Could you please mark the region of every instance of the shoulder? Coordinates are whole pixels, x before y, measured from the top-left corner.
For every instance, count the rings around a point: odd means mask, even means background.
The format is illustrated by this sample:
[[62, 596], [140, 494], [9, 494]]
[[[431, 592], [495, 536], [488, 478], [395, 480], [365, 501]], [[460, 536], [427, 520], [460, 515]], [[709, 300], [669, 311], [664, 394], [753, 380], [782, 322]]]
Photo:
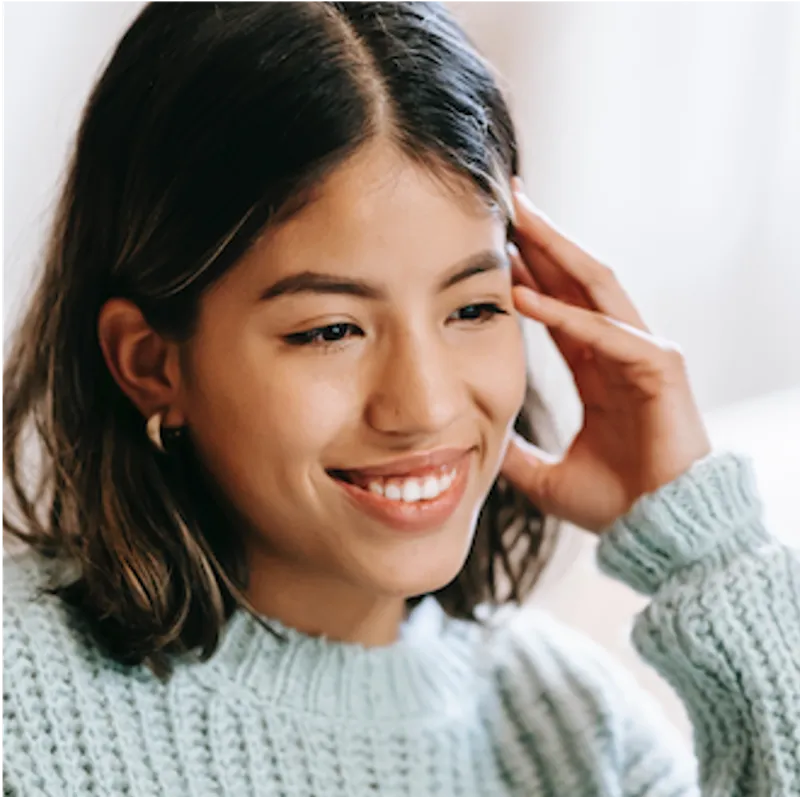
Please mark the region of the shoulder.
[[111, 695], [110, 688], [123, 683], [125, 676], [114, 661], [103, 656], [91, 637], [87, 623], [57, 595], [47, 593], [49, 589], [69, 582], [73, 575], [57, 560], [46, 558], [32, 550], [3, 556], [3, 755], [4, 777], [8, 784], [16, 784], [19, 794], [53, 794], [84, 793], [75, 785], [86, 773], [75, 764], [86, 759], [88, 744], [93, 750], [102, 749], [115, 732], [108, 722], [101, 724], [109, 706], [114, 705], [115, 716], [124, 709], [118, 700], [119, 690]]
[[520, 691], [519, 698], [535, 699], [537, 695], [578, 691], [596, 702], [610, 699], [626, 679], [625, 671], [608, 652], [587, 635], [564, 623], [548, 612], [535, 606], [504, 605], [496, 610], [480, 611], [481, 623], [447, 618], [447, 629], [454, 628], [460, 640], [465, 641], [466, 655], [473, 657], [479, 671], [497, 685]]
[[640, 686], [633, 674], [593, 639], [537, 607], [526, 606], [509, 612], [500, 627], [493, 632], [491, 656], [494, 687], [485, 707], [503, 729], [509, 745], [516, 746], [518, 757], [532, 761], [533, 770], [560, 784], [554, 792], [575, 793], [587, 791], [600, 794], [645, 793], [697, 794], [697, 764], [690, 741], [682, 737], [654, 696]]
[[89, 630], [88, 623], [58, 595], [53, 590], [70, 582], [76, 574], [63, 561], [45, 558], [32, 550], [10, 556], [6, 555], [0, 561], [0, 575], [3, 581], [3, 625], [4, 699], [25, 709], [24, 716], [35, 716], [37, 711], [36, 701], [73, 700], [99, 678], [113, 674], [120, 668], [100, 651]]
[[556, 688], [577, 682], [581, 682], [582, 690], [600, 695], [616, 688], [624, 677], [624, 672], [612, 655], [587, 635], [564, 623], [543, 609], [529, 605], [506, 610], [494, 633], [495, 639], [496, 666], [508, 677], [523, 679], [540, 687]]
[[59, 564], [27, 549], [3, 556], [3, 751], [4, 783], [19, 783], [19, 793], [35, 793], [32, 784], [37, 777], [43, 779], [57, 792], [63, 793], [64, 782], [59, 779], [53, 756], [38, 757], [36, 750], [54, 750], [65, 718], [74, 718], [77, 714], [74, 691], [70, 687], [74, 661], [80, 661], [78, 636], [73, 628], [66, 608], [57, 596], [45, 594], [60, 572]]
[[35, 632], [35, 628], [19, 626], [28, 626], [28, 622], [35, 618], [47, 625], [47, 621], [55, 622], [60, 614], [60, 601], [55, 596], [47, 594], [47, 590], [56, 584], [63, 568], [57, 560], [49, 559], [30, 548], [3, 555], [3, 600], [4, 632], [8, 631], [6, 642], [14, 642], [21, 631], [27, 634]]
[[609, 746], [605, 753], [617, 755], [652, 729], [659, 729], [665, 746], [685, 752], [687, 743], [667, 718], [659, 703], [613, 655], [593, 639], [538, 607], [526, 606], [509, 612], [495, 647], [495, 671], [498, 685], [506, 694], [507, 703], [515, 705], [530, 729], [546, 715], [564, 730], [565, 737], [575, 738], [587, 732]]
[[29, 700], [42, 693], [41, 685], [69, 677], [69, 673], [90, 665], [91, 640], [84, 625], [57, 595], [50, 594], [48, 590], [60, 584], [70, 575], [61, 561], [47, 558], [31, 549], [3, 556], [3, 663], [7, 697]]
[[38, 633], [69, 622], [69, 615], [66, 608], [57, 596], [47, 593], [50, 588], [60, 583], [66, 572], [64, 565], [57, 560], [47, 558], [35, 551], [28, 549], [3, 556], [3, 593], [4, 639], [7, 643], [22, 642], [22, 637], [35, 637]]
[[57, 589], [71, 585], [80, 576], [77, 563], [47, 557], [30, 549], [3, 556], [3, 619], [4, 669], [7, 673], [20, 659], [29, 664], [28, 674], [51, 677], [67, 671], [72, 679], [86, 682], [134, 675], [138, 678], [150, 671], [143, 665], [126, 665], [113, 658], [95, 636], [92, 622], [57, 593]]

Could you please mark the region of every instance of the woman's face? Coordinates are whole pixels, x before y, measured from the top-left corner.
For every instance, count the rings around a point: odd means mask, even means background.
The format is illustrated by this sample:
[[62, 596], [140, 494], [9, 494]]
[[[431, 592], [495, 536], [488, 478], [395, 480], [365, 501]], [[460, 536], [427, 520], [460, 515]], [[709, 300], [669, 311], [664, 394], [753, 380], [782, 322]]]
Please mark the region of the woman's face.
[[250, 527], [246, 545], [252, 569], [274, 566], [382, 597], [407, 597], [438, 589], [456, 577], [468, 554], [477, 515], [497, 474], [508, 433], [524, 397], [525, 373], [522, 334], [512, 308], [503, 219], [471, 195], [458, 196], [386, 147], [376, 145], [362, 150], [323, 184], [317, 198], [290, 221], [270, 231], [202, 300], [198, 329], [187, 350], [183, 410], [202, 459]]

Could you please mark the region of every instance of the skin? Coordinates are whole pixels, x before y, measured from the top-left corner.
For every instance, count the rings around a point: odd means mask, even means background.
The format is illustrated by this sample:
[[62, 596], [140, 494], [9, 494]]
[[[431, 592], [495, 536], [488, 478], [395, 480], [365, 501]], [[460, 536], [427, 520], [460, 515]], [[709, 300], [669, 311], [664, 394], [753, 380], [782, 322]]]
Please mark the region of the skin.
[[[146, 418], [160, 411], [167, 426], [188, 424], [208, 464], [241, 512], [252, 575], [250, 597], [256, 608], [300, 629], [366, 645], [386, 644], [396, 638], [405, 598], [449, 583], [465, 560], [478, 511], [499, 469], [543, 511], [602, 535], [643, 496], [675, 480], [712, 451], [679, 346], [651, 333], [611, 269], [577, 246], [536, 210], [515, 179], [514, 214], [516, 252], [511, 251], [511, 270], [478, 274], [441, 294], [435, 286], [462, 259], [479, 251], [504, 250], [503, 223], [466, 192], [457, 196], [386, 148], [373, 147], [358, 155], [322, 186], [318, 200], [289, 224], [272, 232], [203, 302], [199, 332], [183, 352], [151, 331], [134, 305], [114, 299], [102, 309], [98, 330], [109, 369]], [[325, 469], [366, 467], [410, 452], [448, 446], [475, 446], [474, 466], [466, 496], [451, 520], [433, 534], [412, 538], [382, 533], [375, 523], [344, 508]], [[545, 326], [572, 373], [585, 410], [582, 427], [562, 457], [545, 453], [509, 432], [524, 392], [524, 352], [516, 317], [500, 315], [477, 327], [453, 321], [455, 310], [487, 299]], [[376, 280], [387, 295], [384, 302], [341, 297], [293, 297], [267, 307], [257, 299], [272, 280], [308, 268]], [[307, 326], [343, 321], [357, 323], [365, 334], [326, 354], [282, 347], [282, 338]]]
[[[308, 633], [373, 646], [395, 640], [408, 597], [439, 589], [457, 576], [468, 554], [478, 512], [499, 471], [524, 394], [525, 366], [522, 333], [514, 308], [504, 218], [487, 207], [470, 186], [441, 182], [381, 141], [364, 148], [320, 185], [315, 200], [289, 221], [265, 232], [258, 244], [202, 298], [197, 332], [182, 348], [150, 330], [135, 305], [115, 298], [105, 305], [98, 325], [102, 347], [116, 380], [146, 418], [159, 411], [166, 426], [187, 425], [199, 454], [243, 520], [230, 531], [243, 536], [251, 578], [247, 597], [258, 611]], [[415, 453], [453, 446], [473, 449], [468, 489], [454, 514], [433, 532], [405, 533], [390, 529], [351, 505], [326, 470], [368, 467]], [[263, 299], [274, 283], [305, 271], [368, 281], [383, 293], [383, 298], [306, 292]], [[287, 336], [335, 324], [355, 324], [344, 339], [330, 344], [290, 345]], [[488, 251], [501, 264], [442, 290], [439, 283], [464, 267], [466, 259]], [[462, 312], [464, 308], [490, 302], [505, 314]]]
[[507, 451], [501, 472], [540, 509], [598, 534], [606, 533], [639, 499], [682, 476], [693, 464], [711, 453], [711, 443], [689, 380], [683, 353], [675, 343], [652, 334], [612, 270], [571, 241], [534, 207], [525, 194], [520, 180], [513, 179], [517, 253], [512, 256], [515, 308], [527, 317], [545, 325], [571, 371], [584, 408], [582, 426], [562, 457], [551, 456], [514, 435]]

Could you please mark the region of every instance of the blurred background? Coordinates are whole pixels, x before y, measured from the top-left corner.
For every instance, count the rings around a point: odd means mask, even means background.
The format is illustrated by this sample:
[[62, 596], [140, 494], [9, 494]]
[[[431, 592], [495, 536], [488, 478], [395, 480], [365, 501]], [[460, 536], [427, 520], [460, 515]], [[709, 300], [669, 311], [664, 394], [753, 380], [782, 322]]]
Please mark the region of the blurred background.
[[[715, 445], [749, 454], [754, 460], [770, 529], [785, 542], [800, 546], [800, 519], [792, 501], [800, 485], [800, 3], [486, 3], [450, 3], [475, 42], [502, 74], [520, 136], [523, 178], [534, 201], [556, 223], [615, 271], [653, 331], [682, 345], [693, 384]], [[648, 601], [598, 572], [593, 559], [597, 538], [569, 527], [533, 600], [607, 647], [656, 698], [688, 741], [692, 734], [684, 709], [668, 685], [639, 659], [628, 640], [635, 615]], [[541, 328], [529, 327], [532, 370], [555, 416], [564, 446], [579, 428], [582, 412], [568, 372]]]
[[[800, 546], [800, 519], [788, 502], [800, 484], [800, 3], [612, 3], [448, 3], [502, 77], [520, 133], [524, 181], [535, 203], [572, 237], [613, 268], [654, 332], [680, 343], [715, 445], [753, 456], [771, 530], [787, 543]], [[35, 268], [82, 106], [118, 38], [142, 6], [138, 3], [4, 3], [5, 82], [4, 339], [10, 334]], [[691, 734], [684, 710], [670, 688], [636, 657], [627, 640], [634, 617], [647, 601], [597, 572], [593, 559], [595, 538], [569, 527], [533, 601], [601, 642], [660, 703], [687, 740]], [[532, 372], [553, 414], [564, 446], [578, 429], [582, 412], [568, 372], [542, 328], [528, 327]]]

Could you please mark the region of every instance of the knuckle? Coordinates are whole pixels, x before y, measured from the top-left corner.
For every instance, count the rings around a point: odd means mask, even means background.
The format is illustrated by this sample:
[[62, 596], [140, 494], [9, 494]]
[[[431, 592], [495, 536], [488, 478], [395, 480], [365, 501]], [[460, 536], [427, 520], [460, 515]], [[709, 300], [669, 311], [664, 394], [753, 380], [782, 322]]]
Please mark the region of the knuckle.
[[616, 282], [616, 275], [613, 269], [602, 263], [596, 263], [591, 272], [588, 280], [590, 288], [602, 288]]
[[686, 370], [686, 360], [683, 351], [679, 345], [673, 342], [662, 342], [660, 346], [661, 352], [661, 362], [663, 371], [667, 374], [684, 374]]
[[620, 322], [612, 315], [608, 313], [602, 312], [597, 314], [597, 318], [599, 322], [606, 326], [613, 327], [619, 326]]
[[677, 364], [682, 363], [685, 361], [684, 353], [682, 348], [679, 344], [672, 341], [666, 341], [662, 343], [662, 349], [669, 361]]

